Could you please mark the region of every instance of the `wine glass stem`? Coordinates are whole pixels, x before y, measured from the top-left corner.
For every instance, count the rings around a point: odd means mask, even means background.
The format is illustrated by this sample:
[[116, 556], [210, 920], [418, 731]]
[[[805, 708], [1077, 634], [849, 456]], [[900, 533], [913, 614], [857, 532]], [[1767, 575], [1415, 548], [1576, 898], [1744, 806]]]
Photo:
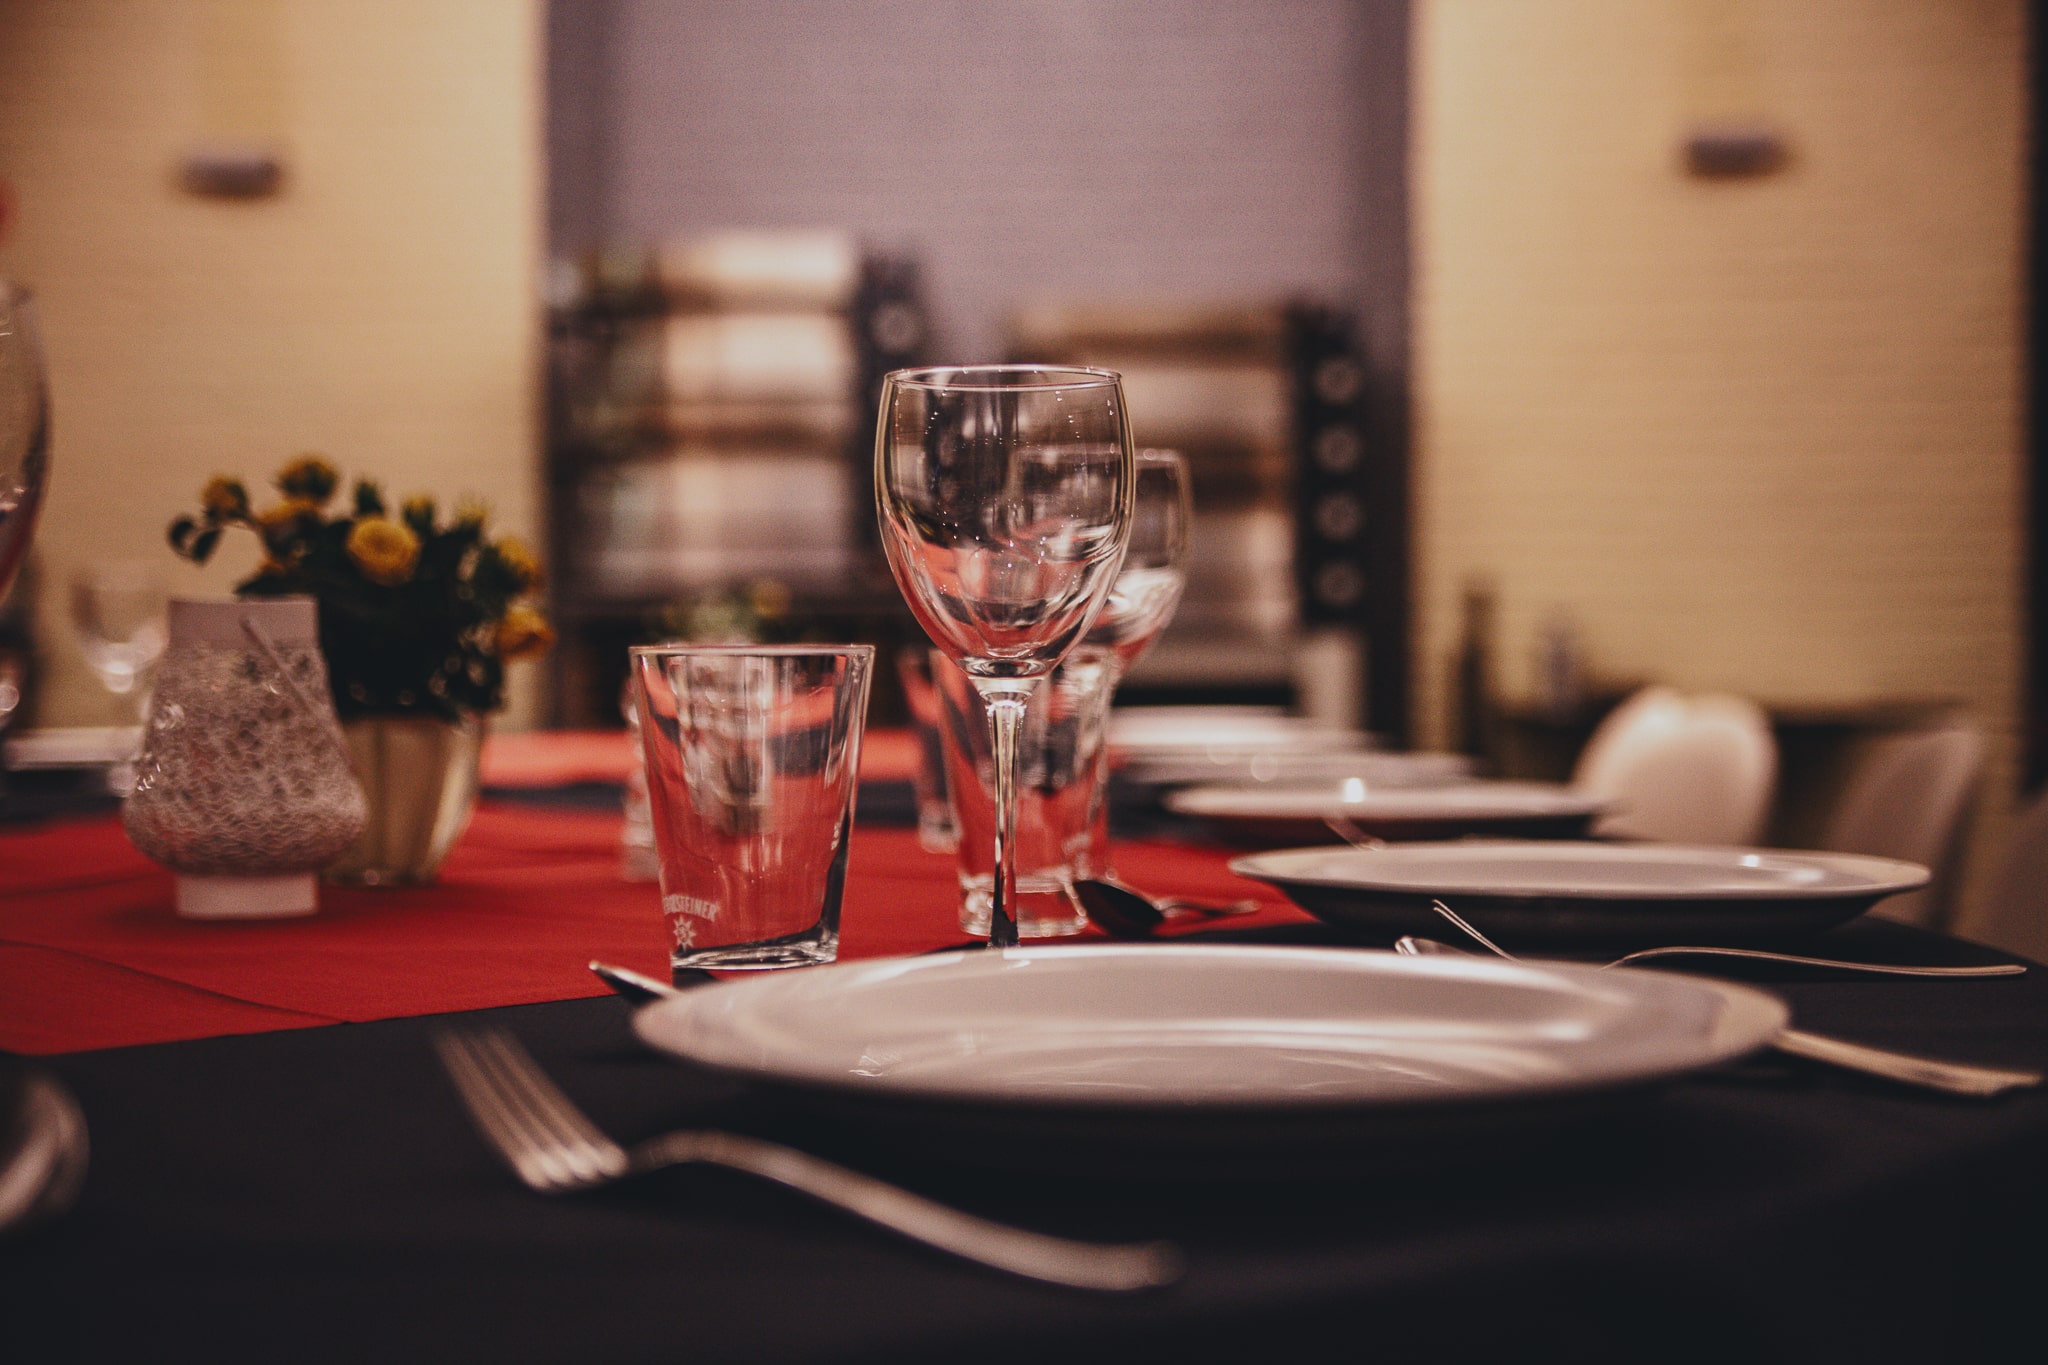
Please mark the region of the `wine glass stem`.
[[1016, 906], [1016, 872], [1015, 865], [1017, 812], [1016, 787], [1018, 739], [1027, 710], [1029, 699], [1037, 680], [1022, 681], [1018, 689], [985, 692], [992, 730], [996, 811], [995, 866], [991, 889], [989, 946], [995, 948], [1015, 947], [1019, 940]]

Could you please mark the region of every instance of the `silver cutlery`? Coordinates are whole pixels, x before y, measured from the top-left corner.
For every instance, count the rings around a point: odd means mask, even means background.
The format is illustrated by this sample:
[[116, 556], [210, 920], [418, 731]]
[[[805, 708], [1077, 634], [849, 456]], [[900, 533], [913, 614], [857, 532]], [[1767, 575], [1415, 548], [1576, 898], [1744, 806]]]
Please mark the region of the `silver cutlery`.
[[631, 970], [593, 959], [587, 964], [590, 971], [620, 996], [636, 1004], [645, 1004], [680, 993], [676, 987]]
[[1354, 822], [1342, 814], [1326, 814], [1323, 818], [1324, 825], [1353, 847], [1368, 851], [1384, 850], [1388, 845], [1386, 841], [1367, 833]]
[[625, 1148], [607, 1137], [560, 1092], [517, 1041], [500, 1030], [437, 1033], [435, 1047], [484, 1138], [531, 1189], [550, 1194], [587, 1190], [674, 1165], [697, 1162], [740, 1171], [786, 1186], [917, 1242], [988, 1267], [1047, 1283], [1097, 1291], [1126, 1292], [1165, 1286], [1182, 1274], [1183, 1258], [1168, 1242], [1111, 1245], [1082, 1242], [1000, 1224], [968, 1214], [807, 1153], [756, 1138], [714, 1130], [680, 1130]]
[[1601, 965], [1607, 967], [1630, 965], [1666, 957], [1723, 957], [1794, 965], [1845, 972], [1898, 977], [1971, 978], [2017, 976], [2027, 971], [2023, 964], [2009, 963], [1973, 966], [1922, 966], [1867, 963], [1730, 947], [1681, 945], [1638, 950]]
[[1260, 908], [1257, 900], [1247, 899], [1222, 903], [1182, 897], [1153, 897], [1110, 877], [1077, 880], [1071, 887], [1071, 895], [1090, 920], [1115, 937], [1145, 937], [1167, 919], [1180, 917], [1223, 918], [1254, 913]]
[[0, 1111], [0, 1234], [37, 1225], [69, 1209], [81, 1191], [89, 1159], [89, 1140], [83, 1115], [69, 1090], [53, 1076], [30, 1071], [20, 1082], [11, 1114]]
[[[1750, 949], [1693, 945], [1676, 945], [1639, 950], [1597, 966], [1603, 969], [1624, 966], [1671, 956], [1722, 957], [1883, 976], [1957, 978], [2016, 976], [2025, 973], [2025, 965], [2013, 963], [1972, 966], [1923, 966], [1880, 964], [1821, 958]], [[1505, 959], [1513, 956], [1486, 937], [1483, 933], [1439, 899], [1431, 901], [1431, 908], [1469, 937]]]
[[[1770, 1042], [1773, 1050], [1906, 1084], [1971, 1097], [1991, 1097], [2010, 1090], [2041, 1085], [2042, 1073], [1992, 1068], [1946, 1061], [1871, 1047], [1788, 1027]], [[1433, 940], [1407, 936], [1396, 942], [1395, 951], [1407, 956], [1470, 955], [1467, 950]], [[1499, 956], [1512, 962], [1520, 960], [1492, 943], [1439, 902], [1434, 907]]]
[[[1961, 967], [1947, 966], [1930, 967], [1865, 963], [1739, 948], [1693, 945], [1673, 945], [1640, 950], [1600, 965], [1606, 967], [1629, 965], [1664, 957], [1690, 957], [1713, 956], [1771, 962], [1847, 972], [1900, 977], [1990, 977], [2022, 975], [2026, 970], [2025, 965], [2013, 963]], [[1368, 834], [1343, 815], [1327, 815], [1323, 823], [1352, 846], [1367, 851], [1385, 850], [1386, 842]], [[1502, 956], [1509, 956], [1471, 925], [1448, 909], [1440, 900], [1431, 906], [1465, 933]]]

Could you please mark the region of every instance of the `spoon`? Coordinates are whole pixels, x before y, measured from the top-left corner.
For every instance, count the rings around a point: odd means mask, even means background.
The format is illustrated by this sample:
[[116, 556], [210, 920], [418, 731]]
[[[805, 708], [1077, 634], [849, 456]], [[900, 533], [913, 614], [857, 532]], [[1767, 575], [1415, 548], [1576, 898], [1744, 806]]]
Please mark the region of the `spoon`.
[[[1991, 1097], [2012, 1089], [2040, 1086], [2044, 1078], [2040, 1073], [1997, 1069], [1944, 1061], [1871, 1047], [1787, 1027], [1768, 1045], [1776, 1051], [1909, 1085], [1975, 1097]], [[1395, 951], [1404, 956], [1472, 956], [1468, 950], [1432, 940], [1407, 935], [1396, 942]], [[1473, 931], [1480, 941], [1505, 960], [1520, 961]], [[1436, 908], [1462, 926], [1463, 920], [1438, 903]]]
[[1071, 892], [1090, 920], [1115, 937], [1144, 937], [1169, 918], [1190, 916], [1221, 918], [1252, 913], [1260, 908], [1258, 901], [1248, 899], [1224, 904], [1176, 897], [1154, 898], [1109, 877], [1076, 880]]

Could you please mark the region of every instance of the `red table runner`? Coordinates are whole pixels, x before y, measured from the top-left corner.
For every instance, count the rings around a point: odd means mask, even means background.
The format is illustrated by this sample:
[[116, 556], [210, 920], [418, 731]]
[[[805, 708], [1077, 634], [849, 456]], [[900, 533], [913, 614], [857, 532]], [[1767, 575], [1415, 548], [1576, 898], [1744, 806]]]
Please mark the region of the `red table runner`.
[[[599, 958], [666, 978], [667, 943], [655, 886], [622, 880], [619, 871], [620, 816], [486, 802], [432, 887], [374, 889], [322, 887], [319, 913], [299, 919], [223, 923], [185, 920], [173, 913], [172, 875], [141, 857], [113, 818], [62, 822], [0, 835], [0, 1049], [37, 1054], [575, 998], [603, 992], [585, 965]], [[842, 916], [842, 958], [915, 953], [961, 941], [953, 860], [921, 850], [909, 830], [860, 827], [854, 837]], [[1225, 852], [1163, 844], [1119, 842], [1114, 857], [1121, 876], [1160, 893], [1218, 897], [1260, 896], [1270, 907], [1246, 923], [1293, 921], [1302, 917], [1273, 892], [1230, 875]]]

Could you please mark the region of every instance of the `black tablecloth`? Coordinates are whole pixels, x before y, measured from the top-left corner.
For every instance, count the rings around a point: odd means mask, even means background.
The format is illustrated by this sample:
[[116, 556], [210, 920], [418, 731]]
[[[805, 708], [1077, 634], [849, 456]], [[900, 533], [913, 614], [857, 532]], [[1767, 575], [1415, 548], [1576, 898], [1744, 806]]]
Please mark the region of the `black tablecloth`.
[[[707, 1120], [787, 1136], [984, 1212], [1053, 1230], [1110, 1238], [1173, 1237], [1189, 1250], [1189, 1277], [1167, 1291], [1120, 1299], [1040, 1287], [948, 1260], [740, 1175], [680, 1169], [597, 1194], [547, 1199], [521, 1188], [479, 1142], [430, 1052], [428, 1018], [69, 1055], [47, 1063], [81, 1098], [95, 1147], [83, 1202], [59, 1223], [0, 1243], [0, 1359], [663, 1361], [1519, 1360], [1950, 1360], [2040, 1358], [2039, 1307], [2048, 1272], [2048, 1092], [1983, 1102], [1944, 1099], [1793, 1062], [1759, 1059], [1666, 1086], [1631, 1111], [1543, 1142], [1505, 1125], [1448, 1164], [1374, 1151], [1338, 1178], [1257, 1162], [1267, 1179], [1136, 1180], [1092, 1171], [1086, 1152], [1052, 1151], [1003, 1175], [943, 1165], [644, 1052], [631, 1038], [625, 1003], [605, 998], [463, 1015], [509, 1026], [607, 1130], [624, 1140]], [[2021, 978], [1964, 982], [1776, 979], [1802, 1026], [1992, 1065], [2048, 1066], [2048, 970]], [[1983, 950], [1893, 926], [1857, 925], [1815, 942], [1816, 950], [1983, 961]]]

